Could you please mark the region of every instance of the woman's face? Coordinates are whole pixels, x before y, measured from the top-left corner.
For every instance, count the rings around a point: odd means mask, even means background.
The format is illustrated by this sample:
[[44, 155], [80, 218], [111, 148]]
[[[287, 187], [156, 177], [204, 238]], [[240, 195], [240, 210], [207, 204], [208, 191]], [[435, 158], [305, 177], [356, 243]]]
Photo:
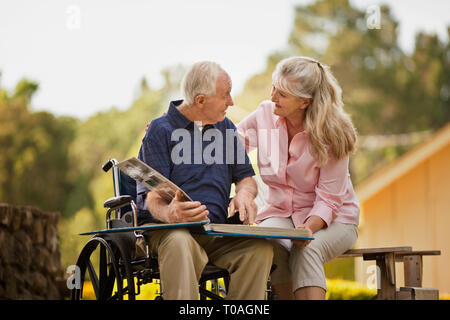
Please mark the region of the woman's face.
[[298, 117], [303, 116], [304, 109], [308, 106], [311, 99], [305, 99], [294, 96], [288, 93], [277, 88], [273, 84], [271, 91], [271, 101], [275, 103], [274, 114], [284, 117]]

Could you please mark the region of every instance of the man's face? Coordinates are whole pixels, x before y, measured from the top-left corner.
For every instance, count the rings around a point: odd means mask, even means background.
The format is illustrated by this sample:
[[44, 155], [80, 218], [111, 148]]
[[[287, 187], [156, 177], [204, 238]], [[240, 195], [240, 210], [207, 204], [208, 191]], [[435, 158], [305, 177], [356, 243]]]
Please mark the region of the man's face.
[[210, 124], [214, 124], [218, 122], [223, 121], [225, 117], [227, 108], [234, 104], [231, 95], [232, 83], [230, 78], [227, 73], [221, 72], [216, 80], [216, 94], [212, 96], [206, 97], [206, 101], [203, 110], [204, 117], [203, 121], [203, 125]]

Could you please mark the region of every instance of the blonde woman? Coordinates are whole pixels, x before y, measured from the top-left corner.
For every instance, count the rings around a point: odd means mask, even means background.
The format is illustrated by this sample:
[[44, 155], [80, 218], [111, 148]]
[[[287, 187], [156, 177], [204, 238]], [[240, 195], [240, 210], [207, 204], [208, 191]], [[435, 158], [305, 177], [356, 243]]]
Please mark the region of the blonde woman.
[[308, 57], [292, 57], [281, 61], [274, 70], [271, 100], [262, 102], [257, 109], [238, 125], [238, 131], [245, 144], [248, 152], [258, 147], [258, 165], [262, 180], [269, 187], [266, 199], [267, 206], [257, 215], [257, 222], [262, 226], [270, 226], [292, 228], [308, 228], [313, 234], [315, 239], [311, 241], [292, 241], [284, 240], [274, 243], [274, 263], [278, 266], [271, 276], [273, 288], [279, 299], [325, 299], [326, 291], [326, 282], [323, 265], [354, 246], [358, 235], [359, 213], [359, 204], [354, 192], [349, 173], [349, 155], [354, 151], [356, 143], [356, 132], [350, 119], [343, 109], [341, 89], [328, 66]]

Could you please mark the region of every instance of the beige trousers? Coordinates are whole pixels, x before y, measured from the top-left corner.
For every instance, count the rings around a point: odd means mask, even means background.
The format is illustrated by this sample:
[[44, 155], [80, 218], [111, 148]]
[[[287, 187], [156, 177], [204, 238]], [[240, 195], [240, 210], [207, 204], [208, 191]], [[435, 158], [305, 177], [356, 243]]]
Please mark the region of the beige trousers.
[[[358, 236], [358, 225], [332, 222], [328, 228], [319, 230], [313, 234], [314, 239], [304, 248], [299, 248], [293, 245], [291, 241], [286, 239], [280, 240], [271, 240], [274, 246], [274, 263], [278, 266], [271, 275], [271, 284], [277, 284], [292, 282], [293, 292], [302, 287], [315, 286], [320, 287], [327, 290], [324, 268], [325, 263], [337, 257], [354, 246]], [[291, 218], [285, 218], [271, 217], [260, 223], [260, 226], [290, 228], [294, 228]]]
[[[197, 300], [199, 296], [198, 282], [205, 266], [209, 262], [221, 268], [228, 270], [230, 277], [229, 289], [226, 299], [233, 300], [264, 300], [269, 273], [272, 265], [273, 253], [272, 245], [264, 239], [249, 239], [229, 237], [215, 237], [190, 233], [187, 229], [169, 229], [146, 232], [152, 252], [157, 253], [160, 272], [162, 295], [165, 300]], [[138, 251], [145, 245], [143, 240], [138, 241]]]

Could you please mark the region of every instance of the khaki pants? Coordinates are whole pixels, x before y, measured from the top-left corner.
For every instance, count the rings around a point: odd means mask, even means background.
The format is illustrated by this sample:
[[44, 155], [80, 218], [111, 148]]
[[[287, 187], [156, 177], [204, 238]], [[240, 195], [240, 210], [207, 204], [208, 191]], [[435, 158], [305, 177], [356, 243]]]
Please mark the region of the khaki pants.
[[[354, 246], [358, 236], [358, 226], [351, 224], [347, 224], [332, 222], [328, 228], [317, 231], [313, 236], [314, 240], [304, 248], [299, 248], [292, 244], [291, 240], [272, 240], [274, 247], [274, 263], [278, 266], [271, 275], [271, 284], [279, 284], [292, 282], [293, 292], [302, 287], [315, 286], [320, 287], [327, 290], [324, 268], [325, 263], [337, 257]], [[291, 218], [285, 218], [271, 217], [260, 223], [260, 226], [273, 227], [294, 228]]]
[[[218, 267], [226, 269], [230, 274], [230, 283], [228, 293], [226, 298], [230, 300], [260, 300], [264, 299], [270, 269], [272, 265], [273, 251], [272, 245], [264, 239], [248, 239], [228, 237], [215, 237], [190, 233], [187, 229], [169, 229], [146, 232], [149, 243], [150, 250], [158, 254], [158, 260], [160, 272], [162, 294], [164, 299], [171, 300], [197, 300], [199, 296], [198, 282], [204, 268], [209, 261]], [[138, 239], [138, 251], [143, 250], [144, 240]]]

